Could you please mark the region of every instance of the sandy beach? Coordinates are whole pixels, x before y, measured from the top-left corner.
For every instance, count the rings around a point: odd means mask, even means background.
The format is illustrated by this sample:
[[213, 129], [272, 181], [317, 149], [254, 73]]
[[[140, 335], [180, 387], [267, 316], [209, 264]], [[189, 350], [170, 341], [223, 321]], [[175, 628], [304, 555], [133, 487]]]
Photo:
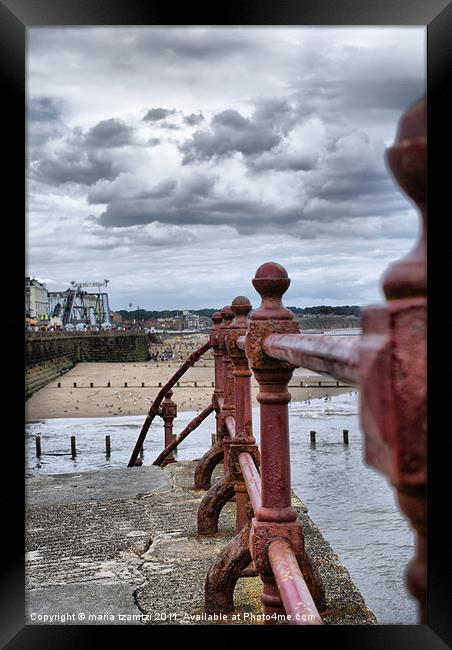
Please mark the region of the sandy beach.
[[[79, 363], [74, 368], [33, 395], [26, 403], [26, 421], [52, 418], [83, 417], [97, 417], [146, 414], [160, 389], [159, 382], [163, 385], [180, 366], [179, 353], [183, 359], [207, 339], [206, 335], [195, 335], [189, 339], [173, 340], [172, 346], [176, 353], [172, 361], [150, 361], [142, 363]], [[181, 378], [179, 387], [174, 386], [172, 399], [176, 402], [179, 412], [184, 411], [201, 410], [210, 402], [213, 390], [212, 384], [214, 376], [212, 352], [209, 352]], [[299, 368], [295, 370], [289, 387], [293, 401], [302, 401], [347, 392], [355, 389], [345, 387], [333, 388], [317, 387], [319, 381], [333, 383], [332, 378]], [[258, 390], [257, 383], [252, 379], [252, 393], [253, 405], [257, 404], [256, 397]], [[317, 385], [311, 388], [300, 387], [300, 383]], [[168, 347], [166, 342], [161, 349]]]

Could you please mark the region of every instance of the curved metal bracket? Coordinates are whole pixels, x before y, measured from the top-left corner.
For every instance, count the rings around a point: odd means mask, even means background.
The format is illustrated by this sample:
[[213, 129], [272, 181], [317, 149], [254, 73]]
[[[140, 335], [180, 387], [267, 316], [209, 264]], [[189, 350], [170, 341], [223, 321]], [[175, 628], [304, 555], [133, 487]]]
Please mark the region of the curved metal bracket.
[[217, 443], [205, 453], [197, 465], [194, 476], [194, 482], [195, 488], [208, 490], [211, 486], [211, 479], [212, 473], [215, 468], [224, 458], [224, 449], [222, 444]]
[[234, 590], [238, 579], [246, 574], [245, 570], [249, 567], [251, 560], [251, 556], [249, 546], [249, 539], [250, 525], [246, 524], [238, 534], [225, 545], [209, 570], [205, 582], [205, 611], [208, 613], [227, 613], [233, 611], [233, 600]]
[[224, 476], [221, 480], [214, 484], [201, 501], [198, 511], [198, 533], [202, 535], [215, 534], [218, 530], [218, 524], [219, 516], [223, 507], [235, 494], [234, 481], [231, 476]]

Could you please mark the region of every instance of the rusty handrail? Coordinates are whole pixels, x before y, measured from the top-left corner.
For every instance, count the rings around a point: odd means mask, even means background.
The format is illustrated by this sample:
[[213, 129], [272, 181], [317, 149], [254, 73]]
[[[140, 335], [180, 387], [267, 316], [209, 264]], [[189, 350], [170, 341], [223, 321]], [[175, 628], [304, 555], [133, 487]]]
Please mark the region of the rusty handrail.
[[270, 542], [268, 549], [269, 559], [280, 595], [290, 624], [297, 625], [323, 625], [322, 620], [307, 586], [292, 548], [282, 539], [276, 539]]
[[262, 506], [262, 498], [261, 477], [252, 457], [249, 453], [243, 452], [238, 457], [239, 463], [246, 486], [247, 492], [251, 502], [254, 512], [255, 512]]
[[154, 461], [152, 464], [160, 466], [164, 459], [196, 428], [215, 410], [211, 403], [196, 416], [190, 422], [176, 438], [164, 449]]
[[211, 348], [212, 344], [208, 341], [188, 356], [186, 360], [161, 389], [155, 399], [147, 415], [130, 458], [128, 463], [128, 467], [133, 467], [146, 437], [148, 431], [153, 420], [158, 413], [159, 407], [166, 394], [174, 385], [183, 374], [207, 351]]
[[339, 380], [349, 382], [355, 386], [358, 382], [358, 364], [360, 340], [345, 336], [332, 337], [327, 335], [287, 334], [272, 334], [264, 339], [263, 348], [268, 357], [288, 362], [294, 366], [303, 367], [318, 372], [325, 373]]

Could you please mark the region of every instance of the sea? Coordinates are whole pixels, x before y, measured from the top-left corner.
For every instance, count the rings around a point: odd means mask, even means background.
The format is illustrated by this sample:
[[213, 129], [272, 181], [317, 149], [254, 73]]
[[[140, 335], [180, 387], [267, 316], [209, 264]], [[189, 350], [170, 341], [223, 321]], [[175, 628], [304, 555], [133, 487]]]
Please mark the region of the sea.
[[[413, 556], [414, 534], [407, 520], [397, 506], [394, 491], [385, 477], [363, 461], [363, 437], [359, 428], [359, 397], [354, 390], [340, 395], [289, 404], [292, 487], [308, 508], [308, 513], [344, 564], [380, 624], [416, 624], [416, 603], [405, 589], [404, 576], [406, 565]], [[81, 472], [104, 468], [125, 467], [144, 420], [143, 416], [117, 416], [113, 417], [47, 419], [26, 423], [26, 475]], [[215, 421], [212, 414], [182, 442], [177, 454], [177, 460], [196, 460], [209, 448]], [[151, 464], [163, 448], [163, 428], [161, 419], [152, 422], [144, 446], [143, 464]], [[174, 433], [178, 434], [197, 413], [181, 412], [175, 421]], [[253, 408], [254, 435], [259, 441], [259, 408]], [[35, 437], [39, 435], [41, 439], [42, 457], [36, 458]], [[77, 456], [72, 459], [70, 437], [76, 435]], [[107, 457], [105, 451], [105, 435], [111, 436], [111, 456]], [[349, 445], [343, 443], [343, 429], [349, 430]], [[316, 431], [316, 445], [311, 446], [310, 430]]]

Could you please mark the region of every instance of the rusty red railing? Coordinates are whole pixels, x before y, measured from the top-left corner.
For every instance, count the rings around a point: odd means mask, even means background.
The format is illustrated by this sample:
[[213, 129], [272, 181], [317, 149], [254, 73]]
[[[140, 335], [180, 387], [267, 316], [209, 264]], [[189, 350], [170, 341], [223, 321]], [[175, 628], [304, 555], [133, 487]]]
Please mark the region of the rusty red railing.
[[149, 429], [155, 417], [160, 414], [160, 406], [165, 397], [180, 378], [204, 353], [210, 349], [211, 345], [209, 341], [189, 355], [186, 360], [161, 389], [152, 404], [147, 415], [128, 463], [128, 467], [133, 467], [137, 461], [139, 453], [142, 447]]
[[[198, 534], [212, 534], [217, 532], [220, 513], [225, 504], [235, 496], [236, 506], [236, 537], [222, 550], [206, 577], [206, 610], [210, 612], [227, 612], [233, 610], [233, 592], [238, 579], [245, 576], [260, 574], [263, 584], [262, 600], [267, 623], [282, 620], [295, 624], [322, 624], [318, 608], [324, 607], [325, 601], [322, 583], [304, 547], [303, 529], [291, 504], [290, 466], [288, 424], [288, 403], [290, 399], [287, 386], [293, 371], [287, 364], [270, 361], [270, 365], [258, 365], [252, 361], [262, 353], [259, 319], [263, 317], [273, 324], [278, 315], [273, 308], [269, 312], [263, 298], [263, 308], [254, 311], [246, 320], [252, 306], [247, 298], [240, 296], [233, 300], [230, 309], [222, 309], [223, 322], [212, 339], [212, 344], [222, 352], [224, 401], [219, 397], [220, 411], [218, 418], [218, 445], [223, 447], [225, 459], [223, 477], [205, 494], [198, 511]], [[261, 410], [261, 442], [259, 451], [252, 431], [251, 386], [252, 371], [260, 385], [258, 399]], [[203, 480], [212, 470], [212, 466], [201, 462], [204, 469]], [[268, 264], [263, 271], [270, 270], [280, 265]], [[283, 315], [293, 317], [292, 313], [285, 310]], [[271, 546], [277, 540], [285, 545]], [[213, 455], [210, 449], [206, 456]], [[264, 326], [267, 335], [267, 321]]]
[[[400, 507], [409, 518], [417, 534], [416, 555], [407, 572], [407, 586], [419, 602], [420, 622], [425, 623], [426, 576], [425, 505], [426, 479], [426, 269], [425, 104], [423, 100], [408, 111], [400, 122], [396, 142], [386, 153], [389, 166], [400, 186], [419, 208], [423, 221], [419, 240], [411, 253], [393, 264], [382, 278], [386, 301], [382, 305], [365, 307], [362, 311], [362, 335], [356, 338], [302, 335], [291, 311], [284, 307], [281, 298], [291, 284], [286, 269], [272, 261], [259, 267], [252, 282], [261, 299], [261, 305], [248, 316], [252, 304], [241, 295], [213, 317], [214, 323], [207, 346], [214, 350], [215, 386], [211, 404], [176, 439], [180, 441], [212, 411], [216, 411], [216, 442], [196, 466], [195, 487], [207, 489], [198, 511], [198, 534], [216, 534], [221, 510], [227, 502], [236, 498], [236, 535], [222, 550], [208, 572], [205, 585], [205, 607], [207, 612], [228, 612], [233, 610], [233, 594], [238, 578], [259, 574], [263, 584], [261, 598], [267, 623], [284, 620], [292, 624], [322, 624], [321, 614], [326, 610], [325, 592], [319, 572], [305, 549], [303, 528], [291, 503], [288, 388], [294, 369], [300, 366], [323, 373], [358, 387], [360, 395], [360, 420], [365, 446], [365, 461], [387, 475], [396, 489]], [[260, 410], [260, 449], [252, 433], [251, 378], [253, 373], [259, 387], [257, 398]], [[211, 486], [212, 469], [223, 460], [224, 476]], [[173, 440], [155, 462], [159, 464], [175, 447]], [[161, 390], [162, 398], [175, 382]], [[155, 415], [153, 406], [148, 417]]]
[[[419, 208], [422, 218], [421, 234], [412, 252], [392, 265], [382, 278], [386, 302], [379, 306], [369, 306], [362, 310], [363, 333], [359, 338], [300, 335], [292, 313], [283, 306], [281, 299], [290, 282], [286, 270], [277, 263], [266, 263], [257, 270], [253, 283], [263, 301], [246, 321], [246, 299], [240, 296], [230, 305], [235, 317], [232, 322], [224, 309], [217, 348], [227, 356], [224, 375], [225, 405], [218, 414], [219, 436], [228, 459], [222, 480], [205, 495], [198, 512], [198, 533], [211, 533], [217, 531], [219, 512], [235, 490], [237, 509], [237, 535], [222, 551], [209, 572], [206, 581], [206, 610], [211, 611], [230, 611], [233, 606], [233, 591], [237, 580], [254, 568], [260, 574], [263, 584], [262, 602], [266, 613], [286, 613], [294, 624], [318, 624], [325, 602], [322, 583], [304, 548], [303, 530], [291, 505], [290, 467], [287, 407], [290, 397], [287, 387], [295, 367], [302, 366], [357, 386], [360, 393], [360, 419], [365, 445], [365, 460], [388, 476], [396, 489], [400, 507], [409, 518], [417, 534], [416, 555], [407, 572], [407, 586], [419, 602], [420, 622], [425, 622], [426, 565], [425, 518], [426, 459], [426, 279], [425, 104], [424, 100], [409, 110], [400, 122], [396, 142], [386, 153], [389, 166], [400, 186]], [[248, 376], [251, 368], [259, 385], [261, 439], [259, 452], [252, 436]], [[236, 403], [232, 407], [229, 367], [232, 360]], [[235, 435], [231, 436], [230, 416], [235, 417]]]

